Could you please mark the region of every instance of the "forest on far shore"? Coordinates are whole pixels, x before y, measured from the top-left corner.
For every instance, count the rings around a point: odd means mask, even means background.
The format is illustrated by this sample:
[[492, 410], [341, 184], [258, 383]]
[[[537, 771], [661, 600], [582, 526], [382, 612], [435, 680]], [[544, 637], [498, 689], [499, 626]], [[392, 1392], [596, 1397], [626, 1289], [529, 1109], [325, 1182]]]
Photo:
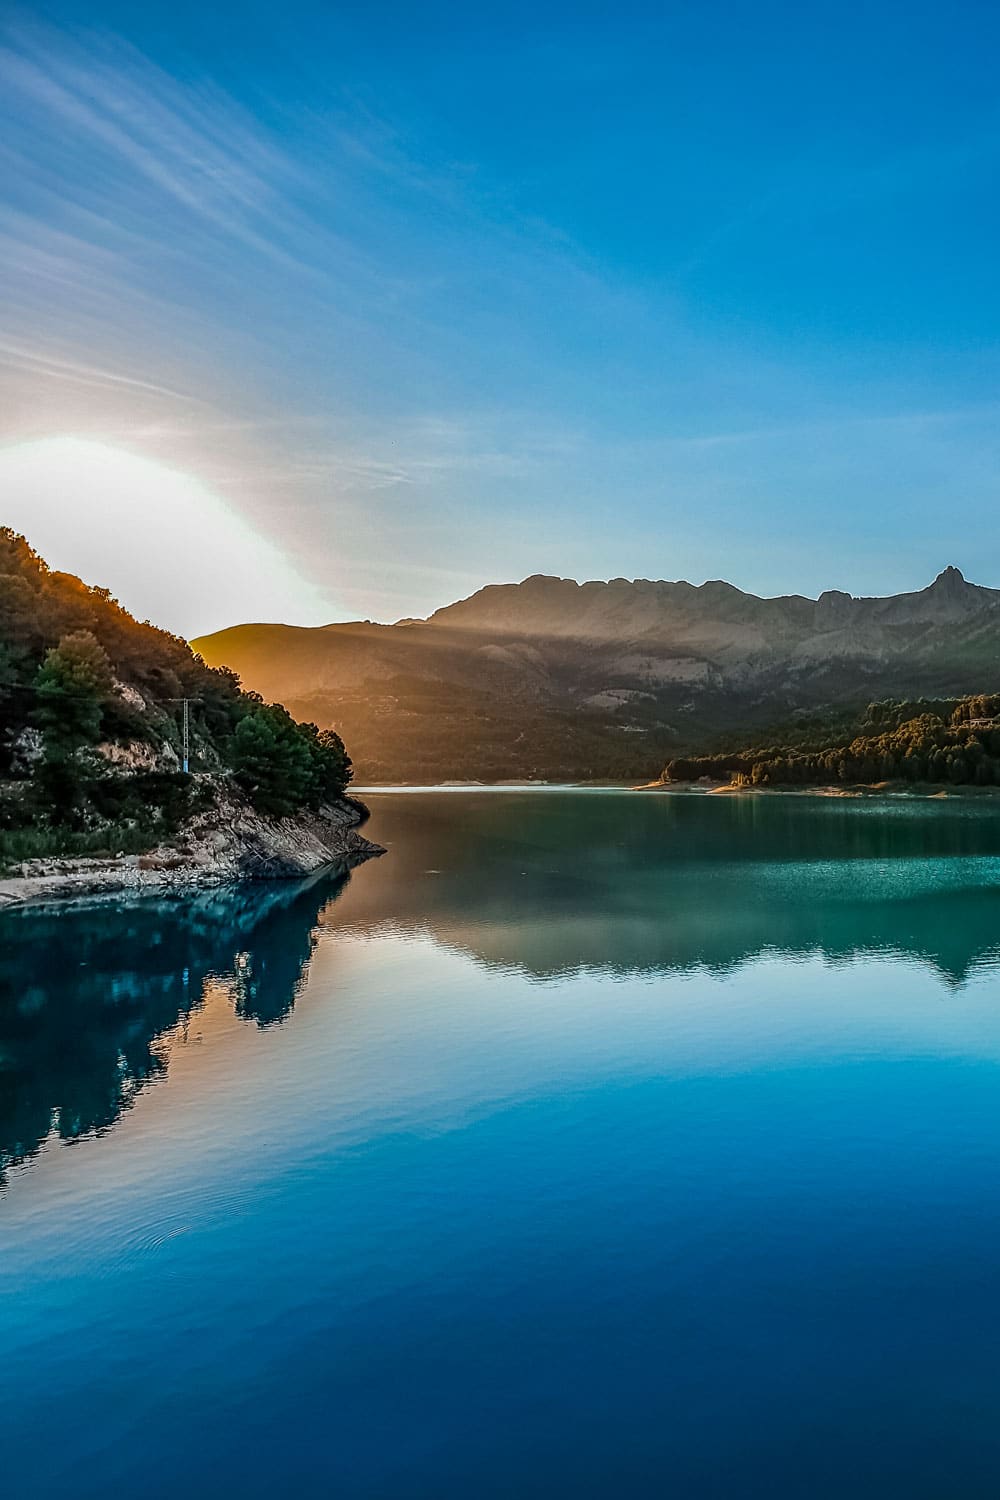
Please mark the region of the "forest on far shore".
[[870, 703], [861, 713], [801, 714], [767, 736], [762, 745], [703, 755], [678, 757], [668, 762], [663, 773], [664, 781], [681, 782], [709, 778], [739, 785], [778, 786], [881, 783], [890, 781], [1000, 787], [1000, 693], [943, 699], [885, 700]]

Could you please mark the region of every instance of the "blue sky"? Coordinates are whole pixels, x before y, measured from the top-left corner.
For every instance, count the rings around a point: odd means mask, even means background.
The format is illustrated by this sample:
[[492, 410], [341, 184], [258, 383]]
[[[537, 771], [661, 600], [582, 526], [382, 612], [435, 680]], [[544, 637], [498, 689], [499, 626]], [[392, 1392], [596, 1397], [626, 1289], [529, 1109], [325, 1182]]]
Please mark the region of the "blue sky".
[[[0, 442], [10, 447], [76, 436], [182, 472], [228, 507], [302, 590], [218, 599], [215, 612], [304, 620], [419, 614], [490, 582], [542, 571], [578, 576], [724, 577], [755, 592], [887, 592], [924, 585], [947, 561], [998, 585], [1000, 101], [994, 82], [1000, 15], [988, 4], [483, 5], [170, 5], [8, 6], [0, 58]], [[193, 631], [218, 623], [200, 588], [170, 624]], [[0, 477], [18, 519], [34, 503], [0, 453]], [[102, 517], [66, 498], [66, 541]], [[136, 545], [163, 522], [136, 489]]]

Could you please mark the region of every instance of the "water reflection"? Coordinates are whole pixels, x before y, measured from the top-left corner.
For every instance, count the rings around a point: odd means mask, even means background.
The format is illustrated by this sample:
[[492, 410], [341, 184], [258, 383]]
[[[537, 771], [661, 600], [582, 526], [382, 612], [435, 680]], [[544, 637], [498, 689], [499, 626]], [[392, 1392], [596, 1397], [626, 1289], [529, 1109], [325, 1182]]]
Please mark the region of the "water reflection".
[[318, 915], [342, 889], [345, 876], [300, 884], [238, 887], [170, 901], [146, 900], [122, 908], [99, 904], [84, 908], [31, 910], [5, 913], [0, 931], [0, 1184], [9, 1166], [35, 1154], [52, 1132], [65, 1141], [109, 1129], [145, 1086], [167, 1071], [166, 1035], [201, 1007], [208, 986], [226, 988], [236, 1014], [261, 1028], [280, 1023], [293, 1008], [313, 951]]
[[[1000, 975], [949, 991], [995, 952], [1000, 929], [1000, 816], [995, 810], [551, 795], [480, 797], [373, 797], [372, 832], [391, 849], [341, 887], [255, 887], [184, 904], [0, 916], [0, 1148], [8, 1157], [37, 1150], [55, 1110], [64, 1137], [106, 1128], [141, 1090], [146, 1096], [111, 1141], [49, 1157], [0, 1203], [0, 1358], [6, 1378], [4, 1474], [10, 1495], [181, 1493], [485, 1496], [676, 1492], [680, 1495], [993, 1495], [1000, 1466], [1000, 1415], [994, 1355], [1000, 1239]], [[153, 1427], [184, 1438], [151, 1447]], [[191, 1423], [193, 1399], [212, 1419]]]
[[991, 805], [872, 805], [808, 800], [627, 797], [556, 793], [500, 796], [465, 794], [371, 797], [374, 833], [391, 851], [348, 883], [343, 877], [300, 885], [249, 886], [176, 901], [4, 914], [0, 922], [0, 1172], [36, 1153], [53, 1131], [65, 1141], [109, 1128], [146, 1085], [166, 1072], [170, 1031], [202, 1006], [207, 987], [223, 988], [236, 1014], [261, 1028], [287, 1017], [305, 980], [319, 928], [376, 941], [382, 933], [430, 939], [486, 965], [541, 980], [587, 970], [609, 974], [682, 973], [703, 967], [723, 974], [763, 953], [845, 960], [872, 952], [925, 961], [951, 986], [1000, 954], [1000, 810]]
[[365, 872], [336, 916], [363, 931], [420, 931], [487, 964], [516, 968], [535, 978], [555, 977], [585, 968], [614, 973], [687, 970], [699, 966], [725, 972], [766, 951], [844, 959], [875, 950], [926, 960], [950, 983], [961, 983], [977, 965], [995, 960], [1000, 944], [1000, 809], [993, 802], [858, 802], [840, 799], [671, 797], [557, 793], [500, 796], [451, 794], [371, 796], [374, 835], [389, 846], [391, 856]]

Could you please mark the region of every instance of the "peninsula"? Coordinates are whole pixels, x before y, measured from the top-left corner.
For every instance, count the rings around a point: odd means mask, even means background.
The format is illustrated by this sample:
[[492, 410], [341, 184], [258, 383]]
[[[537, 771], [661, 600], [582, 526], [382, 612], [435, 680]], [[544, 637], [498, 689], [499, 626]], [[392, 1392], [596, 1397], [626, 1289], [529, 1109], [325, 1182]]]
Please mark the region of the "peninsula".
[[51, 570], [23, 537], [6, 528], [0, 530], [0, 904], [124, 890], [179, 888], [249, 879], [302, 876], [329, 866], [347, 866], [381, 851], [358, 833], [367, 810], [346, 793], [353, 767], [338, 733], [295, 720], [283, 707], [242, 689], [235, 672], [207, 665], [182, 639], [133, 618], [103, 589]]

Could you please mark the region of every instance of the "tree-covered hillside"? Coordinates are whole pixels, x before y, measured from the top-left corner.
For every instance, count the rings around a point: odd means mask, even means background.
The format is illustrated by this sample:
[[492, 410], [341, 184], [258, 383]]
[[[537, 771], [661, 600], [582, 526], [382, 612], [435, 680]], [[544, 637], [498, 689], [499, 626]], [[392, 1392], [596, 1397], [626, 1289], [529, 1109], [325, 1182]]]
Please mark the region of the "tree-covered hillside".
[[279, 816], [340, 796], [351, 777], [351, 765], [338, 734], [293, 720], [283, 708], [242, 690], [237, 675], [225, 668], [211, 668], [181, 639], [131, 617], [104, 588], [87, 586], [74, 576], [52, 571], [21, 535], [0, 527], [0, 860], [63, 851], [145, 848], [176, 831], [185, 816], [213, 793], [209, 777], [185, 774], [181, 765], [183, 713], [186, 700], [190, 731], [190, 770], [230, 778], [262, 813]]
[[758, 746], [706, 755], [678, 757], [666, 764], [664, 780], [687, 781], [703, 778], [760, 786], [848, 783], [867, 784], [890, 781], [1000, 787], [1000, 693], [947, 699], [871, 702], [862, 714], [802, 715], [771, 734]]

